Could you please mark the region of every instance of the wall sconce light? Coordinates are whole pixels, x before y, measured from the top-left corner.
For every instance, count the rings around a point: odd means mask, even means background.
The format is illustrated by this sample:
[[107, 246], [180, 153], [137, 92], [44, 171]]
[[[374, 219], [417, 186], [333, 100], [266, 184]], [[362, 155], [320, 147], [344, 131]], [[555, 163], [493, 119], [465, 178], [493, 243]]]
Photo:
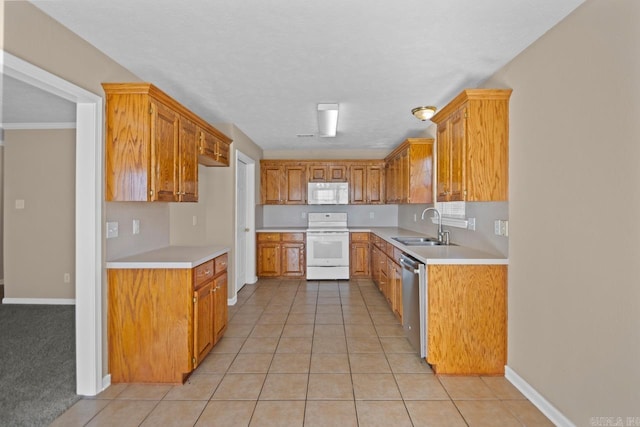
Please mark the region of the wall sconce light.
[[413, 115], [417, 118], [422, 121], [425, 121], [431, 119], [434, 115], [436, 111], [436, 107], [432, 106], [421, 106], [415, 108], [411, 110]]
[[335, 103], [330, 104], [318, 104], [317, 108], [318, 112], [318, 129], [320, 137], [335, 137], [337, 132], [337, 127], [339, 104]]

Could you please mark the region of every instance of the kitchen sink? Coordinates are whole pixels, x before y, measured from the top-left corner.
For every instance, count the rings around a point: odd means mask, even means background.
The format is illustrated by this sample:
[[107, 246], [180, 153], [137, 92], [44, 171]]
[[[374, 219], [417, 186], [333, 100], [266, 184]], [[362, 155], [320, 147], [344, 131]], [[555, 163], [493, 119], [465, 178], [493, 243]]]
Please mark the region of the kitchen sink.
[[392, 237], [392, 239], [404, 245], [409, 246], [446, 246], [445, 243], [439, 241], [435, 238], [424, 237], [412, 236], [407, 237], [403, 236], [399, 236], [397, 237]]

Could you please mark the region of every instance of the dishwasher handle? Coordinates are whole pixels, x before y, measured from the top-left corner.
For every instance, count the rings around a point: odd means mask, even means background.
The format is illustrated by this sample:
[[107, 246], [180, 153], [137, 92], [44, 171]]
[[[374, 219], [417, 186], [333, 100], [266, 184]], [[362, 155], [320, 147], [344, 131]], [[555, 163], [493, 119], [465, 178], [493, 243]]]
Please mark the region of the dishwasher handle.
[[415, 259], [404, 254], [401, 254], [400, 259], [400, 264], [405, 268], [408, 270], [412, 271], [416, 274], [420, 273], [419, 272], [419, 267], [422, 263]]

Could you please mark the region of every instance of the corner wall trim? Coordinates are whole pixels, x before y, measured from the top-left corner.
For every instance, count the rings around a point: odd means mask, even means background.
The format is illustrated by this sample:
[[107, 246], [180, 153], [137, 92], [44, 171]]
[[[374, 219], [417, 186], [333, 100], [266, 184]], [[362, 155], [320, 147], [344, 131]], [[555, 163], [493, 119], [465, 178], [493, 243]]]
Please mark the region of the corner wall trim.
[[237, 302], [237, 294], [232, 298], [228, 298], [227, 301], [227, 305], [230, 306], [234, 306]]
[[46, 298], [4, 298], [2, 301], [3, 304], [23, 304], [46, 305], [75, 305], [76, 303], [75, 299]]
[[556, 408], [529, 384], [513, 370], [509, 366], [505, 366], [505, 378], [510, 382], [534, 405], [557, 426], [562, 427], [576, 427], [565, 415]]

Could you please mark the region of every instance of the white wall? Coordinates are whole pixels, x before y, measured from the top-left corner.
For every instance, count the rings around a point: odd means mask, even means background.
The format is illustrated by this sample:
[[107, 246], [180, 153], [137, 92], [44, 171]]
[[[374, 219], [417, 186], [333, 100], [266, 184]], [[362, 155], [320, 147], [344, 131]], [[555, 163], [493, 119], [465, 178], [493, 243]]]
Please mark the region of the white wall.
[[513, 87], [510, 108], [510, 169], [509, 326], [508, 365], [578, 426], [592, 425], [591, 417], [612, 416], [625, 418], [640, 416], [640, 168], [640, 2], [633, 0], [589, 0], [493, 76], [484, 87]]

